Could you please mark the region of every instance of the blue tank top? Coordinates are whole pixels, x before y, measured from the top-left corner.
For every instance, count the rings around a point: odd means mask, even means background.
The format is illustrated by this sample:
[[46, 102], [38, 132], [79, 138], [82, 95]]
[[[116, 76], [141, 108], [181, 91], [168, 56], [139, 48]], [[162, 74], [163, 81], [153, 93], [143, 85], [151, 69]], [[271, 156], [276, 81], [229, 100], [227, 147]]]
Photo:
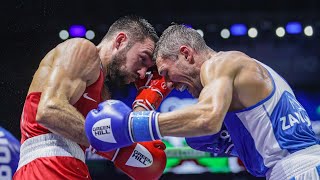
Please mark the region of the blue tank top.
[[228, 112], [225, 118], [224, 123], [230, 134], [236, 150], [240, 159], [241, 159], [248, 171], [253, 175], [263, 177], [265, 175], [269, 168], [273, 167], [279, 160], [290, 154], [300, 150], [319, 143], [319, 141], [316, 136], [311, 127], [311, 123], [307, 113], [301, 104], [296, 99], [292, 90], [286, 81], [272, 69], [266, 65], [257, 61], [259, 63], [268, 71], [273, 81], [273, 91], [269, 96], [252, 106], [239, 111]]

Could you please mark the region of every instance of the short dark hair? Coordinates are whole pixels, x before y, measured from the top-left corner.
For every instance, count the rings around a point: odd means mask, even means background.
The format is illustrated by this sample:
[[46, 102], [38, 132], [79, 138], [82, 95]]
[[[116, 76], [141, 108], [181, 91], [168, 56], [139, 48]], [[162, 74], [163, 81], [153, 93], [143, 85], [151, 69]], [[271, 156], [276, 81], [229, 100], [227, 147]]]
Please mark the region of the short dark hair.
[[149, 38], [155, 42], [156, 42], [160, 39], [159, 38], [153, 26], [145, 19], [141, 17], [134, 15], [127, 15], [129, 16], [124, 16], [115, 21], [110, 27], [107, 33], [103, 39], [104, 40], [108, 38], [113, 36], [116, 32], [123, 31], [128, 33], [130, 37], [133, 42], [141, 42], [145, 40], [147, 38]]

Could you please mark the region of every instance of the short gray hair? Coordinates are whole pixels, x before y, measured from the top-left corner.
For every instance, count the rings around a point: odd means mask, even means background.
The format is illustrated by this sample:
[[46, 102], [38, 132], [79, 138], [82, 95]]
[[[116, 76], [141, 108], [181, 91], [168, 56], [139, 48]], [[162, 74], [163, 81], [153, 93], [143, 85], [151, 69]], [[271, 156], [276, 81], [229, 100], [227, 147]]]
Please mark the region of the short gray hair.
[[197, 52], [200, 52], [208, 48], [204, 40], [199, 33], [195, 30], [184, 25], [171, 25], [163, 32], [159, 40], [156, 45], [153, 56], [154, 60], [158, 58], [159, 56], [163, 58], [169, 58], [174, 60], [178, 58], [179, 50], [180, 46], [182, 45], [186, 45], [192, 48]]

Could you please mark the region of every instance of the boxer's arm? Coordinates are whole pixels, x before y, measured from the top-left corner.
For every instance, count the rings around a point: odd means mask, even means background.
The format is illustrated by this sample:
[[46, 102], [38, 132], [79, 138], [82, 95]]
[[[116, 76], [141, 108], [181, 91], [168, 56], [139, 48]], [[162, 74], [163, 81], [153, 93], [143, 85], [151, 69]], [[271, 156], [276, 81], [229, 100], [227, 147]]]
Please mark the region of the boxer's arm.
[[208, 135], [216, 133], [220, 130], [225, 116], [230, 106], [233, 92], [233, 82], [241, 66], [233, 61], [226, 60], [220, 64], [213, 64], [214, 62], [207, 61], [202, 65], [201, 74], [201, 82], [204, 87], [200, 94], [198, 103], [178, 110], [166, 113], [161, 113], [158, 118], [160, 132], [162, 136], [171, 136], [188, 137]]
[[135, 112], [143, 111], [147, 111], [150, 109], [147, 109], [141, 106], [137, 106], [139, 107], [136, 107], [132, 110]]
[[88, 146], [89, 144], [84, 131], [84, 123], [85, 119], [81, 113], [72, 105], [79, 99], [85, 90], [86, 87], [96, 81], [100, 72], [100, 60], [95, 45], [88, 41], [83, 39], [72, 39], [56, 47], [54, 61], [52, 65], [52, 69], [48, 74], [48, 81], [42, 93], [36, 117], [37, 122], [47, 128], [52, 132], [72, 140], [80, 144]]

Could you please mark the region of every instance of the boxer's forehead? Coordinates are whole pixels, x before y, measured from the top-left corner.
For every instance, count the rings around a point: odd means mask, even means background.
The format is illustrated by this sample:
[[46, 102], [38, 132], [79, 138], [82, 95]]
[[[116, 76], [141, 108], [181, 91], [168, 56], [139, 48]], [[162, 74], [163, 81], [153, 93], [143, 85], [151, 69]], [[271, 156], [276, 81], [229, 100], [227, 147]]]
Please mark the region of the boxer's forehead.
[[163, 58], [162, 59], [159, 55], [156, 60], [156, 64], [158, 71], [158, 72], [161, 76], [161, 71], [164, 69]]
[[136, 42], [132, 48], [133, 49], [137, 51], [138, 53], [142, 53], [147, 55], [150, 58], [152, 58], [152, 55], [155, 48], [155, 42], [151, 40], [148, 37], [147, 39], [141, 42]]
[[131, 48], [128, 52], [128, 56], [131, 57], [138, 57], [141, 59], [143, 59], [143, 61], [147, 67], [150, 67], [154, 65], [155, 64], [152, 58], [154, 56], [152, 56], [155, 45], [153, 41], [149, 40], [147, 40], [140, 42], [136, 42]]
[[158, 67], [158, 72], [160, 75], [164, 75], [163, 71], [164, 73], [164, 71], [168, 71], [169, 68], [173, 66], [174, 61], [173, 61], [169, 59], [163, 58], [159, 56], [156, 61], [157, 69]]

